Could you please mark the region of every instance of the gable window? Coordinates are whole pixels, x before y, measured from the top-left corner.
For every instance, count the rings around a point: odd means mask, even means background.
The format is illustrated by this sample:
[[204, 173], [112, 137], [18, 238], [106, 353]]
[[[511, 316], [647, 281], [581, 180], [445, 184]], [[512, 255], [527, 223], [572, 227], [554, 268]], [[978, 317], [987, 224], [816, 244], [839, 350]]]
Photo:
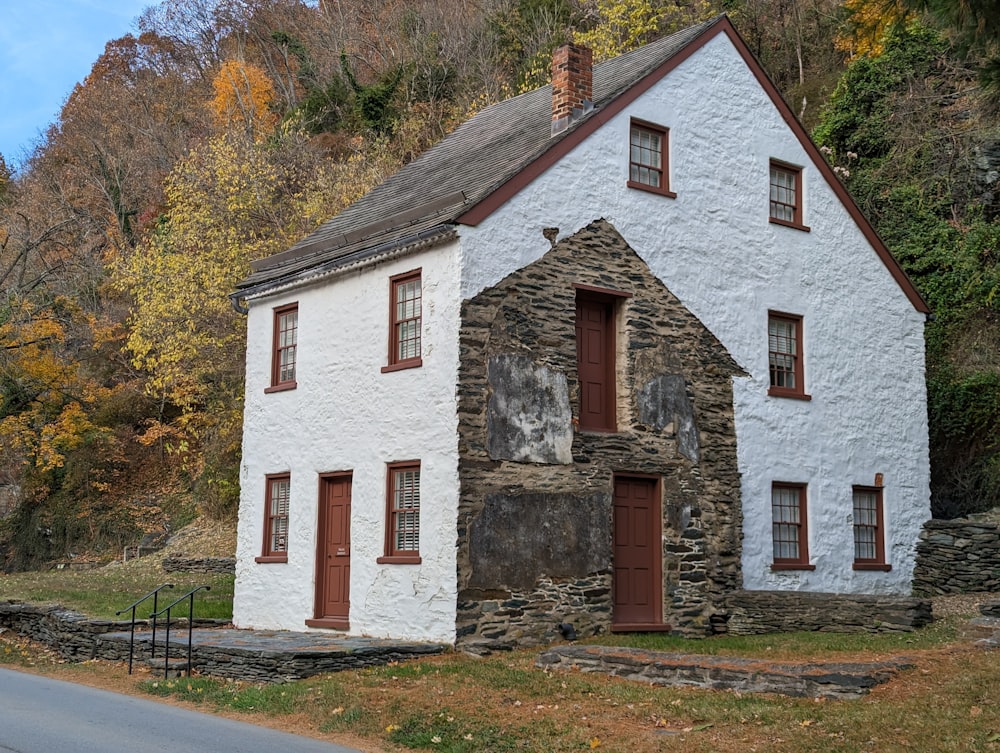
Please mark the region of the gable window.
[[773, 570], [794, 569], [815, 569], [809, 564], [806, 496], [806, 484], [774, 483], [772, 487], [772, 508]]
[[273, 330], [273, 344], [271, 378], [271, 386], [265, 391], [276, 391], [296, 388], [297, 333], [298, 315], [298, 303], [274, 309]]
[[421, 366], [422, 291], [421, 282], [421, 270], [417, 269], [407, 273], [395, 276], [390, 279], [390, 328], [388, 365], [382, 368], [382, 372]]
[[262, 553], [260, 557], [256, 558], [256, 562], [287, 562], [290, 486], [290, 474], [275, 474], [266, 476], [264, 531]]
[[875, 570], [888, 571], [892, 567], [886, 563], [884, 541], [884, 529], [882, 489], [878, 487], [853, 486], [853, 524], [855, 553], [853, 566], [854, 570]]
[[575, 328], [579, 390], [578, 426], [581, 431], [612, 432], [617, 431], [616, 378], [615, 307], [617, 301], [630, 297], [630, 293], [576, 284]]
[[408, 461], [388, 464], [387, 469], [387, 506], [385, 556], [377, 559], [378, 563], [419, 564], [421, 560], [419, 553], [420, 505], [420, 461]]
[[668, 155], [668, 129], [649, 123], [633, 119], [630, 126], [629, 152], [630, 156], [628, 186], [661, 194], [672, 197], [677, 196], [669, 188]]
[[805, 399], [811, 399], [804, 391], [802, 316], [771, 311], [768, 315], [769, 395]]
[[803, 224], [802, 181], [802, 168], [771, 159], [770, 168], [769, 216], [771, 222], [805, 230], [810, 229]]

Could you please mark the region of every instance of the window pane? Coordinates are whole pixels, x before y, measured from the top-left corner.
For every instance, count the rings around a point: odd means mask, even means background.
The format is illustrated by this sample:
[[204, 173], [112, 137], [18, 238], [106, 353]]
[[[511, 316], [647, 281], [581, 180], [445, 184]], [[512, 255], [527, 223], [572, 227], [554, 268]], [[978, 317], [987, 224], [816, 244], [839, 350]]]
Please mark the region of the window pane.
[[786, 319], [770, 318], [768, 324], [768, 338], [770, 381], [771, 386], [793, 389], [797, 388], [795, 371], [796, 371], [797, 340], [796, 323]]
[[419, 509], [420, 505], [419, 492], [420, 471], [416, 469], [395, 471], [393, 483], [393, 546], [396, 551], [419, 552]]
[[772, 487], [772, 517], [773, 555], [775, 561], [798, 561], [802, 559], [801, 539], [802, 527], [800, 498], [801, 490], [797, 488], [787, 487]]
[[879, 529], [879, 495], [877, 491], [855, 489], [853, 495], [854, 530], [855, 560], [879, 561], [881, 558], [879, 550], [880, 537], [882, 533]]
[[654, 187], [661, 187], [663, 180], [663, 136], [659, 133], [632, 125], [630, 132], [630, 180]]
[[797, 182], [798, 172], [787, 170], [772, 166], [770, 172], [770, 217], [789, 222], [795, 222], [795, 213], [797, 205]]

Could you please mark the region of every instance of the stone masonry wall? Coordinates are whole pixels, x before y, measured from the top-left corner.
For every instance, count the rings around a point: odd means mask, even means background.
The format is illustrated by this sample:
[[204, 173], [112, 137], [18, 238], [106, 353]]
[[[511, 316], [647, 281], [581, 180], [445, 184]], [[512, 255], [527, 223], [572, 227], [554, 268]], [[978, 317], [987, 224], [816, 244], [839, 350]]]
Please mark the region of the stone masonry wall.
[[[615, 473], [658, 478], [662, 500], [663, 621], [679, 633], [706, 634], [726, 592], [739, 587], [741, 517], [731, 378], [741, 372], [720, 344], [648, 269], [610, 224], [601, 219], [559, 243], [544, 256], [463, 304], [459, 385], [460, 496], [458, 530], [458, 645], [469, 649], [545, 643], [559, 637], [558, 626], [569, 621], [581, 637], [609, 630], [612, 622], [612, 497]], [[577, 285], [628, 293], [616, 301], [617, 432], [583, 433], [576, 426], [579, 401], [575, 324]]]
[[715, 625], [717, 632], [742, 635], [802, 631], [847, 632], [908, 632], [928, 624], [932, 618], [930, 601], [913, 598], [889, 596], [849, 595], [807, 592], [771, 591], [737, 591], [727, 597], [728, 620]]
[[913, 581], [913, 594], [925, 596], [973, 592], [1000, 592], [1000, 525], [959, 519], [954, 520], [930, 520], [925, 523], [917, 547], [917, 558]]
[[230, 574], [235, 573], [236, 562], [235, 558], [221, 557], [183, 557], [171, 554], [163, 559], [162, 566], [165, 572], [188, 572]]

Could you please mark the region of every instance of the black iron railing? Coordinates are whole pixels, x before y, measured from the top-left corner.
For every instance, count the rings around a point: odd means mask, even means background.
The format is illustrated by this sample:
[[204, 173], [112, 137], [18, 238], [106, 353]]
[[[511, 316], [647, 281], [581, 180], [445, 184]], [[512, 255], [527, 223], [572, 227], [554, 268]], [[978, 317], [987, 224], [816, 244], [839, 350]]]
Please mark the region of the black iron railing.
[[[173, 584], [162, 584], [132, 604], [120, 610], [116, 611], [116, 616], [120, 616], [124, 612], [131, 610], [131, 616], [128, 671], [130, 675], [132, 673], [134, 652], [134, 641], [136, 618], [136, 608], [141, 604], [150, 598], [153, 598], [153, 606], [154, 614], [157, 610], [158, 593], [162, 590], [175, 588]], [[154, 617], [152, 624], [152, 645], [155, 646], [156, 628], [156, 621]]]
[[[163, 609], [150, 615], [150, 619], [155, 621], [159, 616], [164, 615], [166, 624], [164, 646], [164, 678], [168, 678], [170, 653], [169, 647], [171, 619], [170, 615], [172, 608], [187, 599], [189, 603], [188, 628], [187, 663], [187, 671], [189, 678], [191, 673], [193, 633], [193, 611], [194, 595], [199, 591], [203, 590], [207, 591], [211, 590], [209, 585], [203, 585], [197, 587], [180, 597]], [[155, 658], [155, 640], [151, 648], [151, 659]]]

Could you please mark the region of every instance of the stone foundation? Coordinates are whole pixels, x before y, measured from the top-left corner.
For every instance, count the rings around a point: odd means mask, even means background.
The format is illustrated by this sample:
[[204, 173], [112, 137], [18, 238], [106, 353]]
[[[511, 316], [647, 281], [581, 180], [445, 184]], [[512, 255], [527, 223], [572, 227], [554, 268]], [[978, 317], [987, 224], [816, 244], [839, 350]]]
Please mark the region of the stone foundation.
[[716, 632], [743, 635], [803, 631], [846, 632], [910, 632], [931, 622], [932, 618], [930, 601], [905, 597], [857, 595], [777, 591], [738, 591], [726, 597], [726, 621], [720, 619], [716, 624]]
[[930, 520], [924, 525], [917, 547], [917, 559], [914, 573], [913, 593], [922, 596], [978, 592], [1000, 592], [1000, 526], [988, 523], [980, 523], [959, 519], [955, 520]]

